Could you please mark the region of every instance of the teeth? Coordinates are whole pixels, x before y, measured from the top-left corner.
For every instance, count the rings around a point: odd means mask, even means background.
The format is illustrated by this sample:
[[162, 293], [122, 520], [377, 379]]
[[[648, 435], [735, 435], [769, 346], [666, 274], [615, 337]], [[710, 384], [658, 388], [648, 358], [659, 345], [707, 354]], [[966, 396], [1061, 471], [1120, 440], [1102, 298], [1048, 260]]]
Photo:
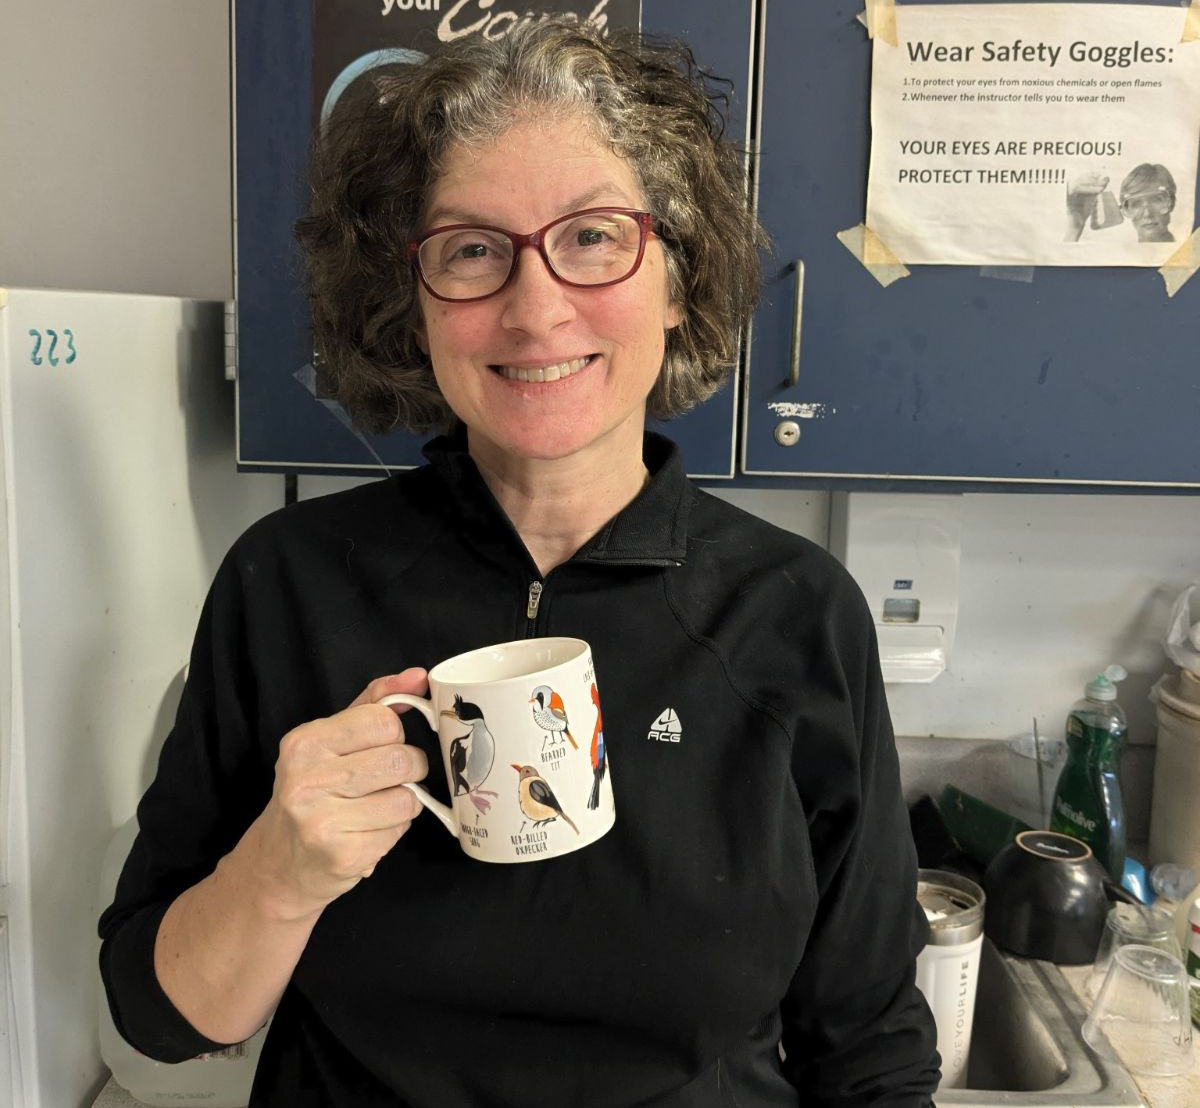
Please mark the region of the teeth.
[[584, 357], [540, 368], [529, 368], [509, 366], [497, 367], [505, 378], [524, 382], [545, 382], [554, 381], [574, 375], [588, 364], [590, 357]]

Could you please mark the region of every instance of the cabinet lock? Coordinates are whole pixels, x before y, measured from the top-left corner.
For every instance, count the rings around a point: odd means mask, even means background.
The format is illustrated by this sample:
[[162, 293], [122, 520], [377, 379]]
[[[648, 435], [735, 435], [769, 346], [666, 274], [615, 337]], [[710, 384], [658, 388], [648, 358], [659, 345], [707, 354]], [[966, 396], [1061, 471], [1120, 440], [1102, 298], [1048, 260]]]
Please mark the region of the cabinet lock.
[[774, 430], [774, 438], [779, 445], [789, 447], [797, 444], [801, 435], [800, 425], [795, 420], [785, 420], [777, 424]]

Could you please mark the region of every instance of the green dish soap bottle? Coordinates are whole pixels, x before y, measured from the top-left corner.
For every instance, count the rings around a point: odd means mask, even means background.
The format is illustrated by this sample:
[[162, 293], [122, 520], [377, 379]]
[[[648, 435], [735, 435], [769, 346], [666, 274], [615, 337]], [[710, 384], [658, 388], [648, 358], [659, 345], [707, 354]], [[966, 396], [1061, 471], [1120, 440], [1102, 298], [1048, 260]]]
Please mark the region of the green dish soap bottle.
[[1054, 794], [1050, 829], [1068, 834], [1087, 842], [1116, 885], [1122, 881], [1126, 852], [1126, 826], [1119, 776], [1119, 762], [1127, 747], [1127, 722], [1123, 711], [1116, 700], [1116, 683], [1128, 675], [1120, 665], [1111, 665], [1087, 684], [1084, 697], [1071, 707], [1066, 724], [1067, 760], [1062, 770]]

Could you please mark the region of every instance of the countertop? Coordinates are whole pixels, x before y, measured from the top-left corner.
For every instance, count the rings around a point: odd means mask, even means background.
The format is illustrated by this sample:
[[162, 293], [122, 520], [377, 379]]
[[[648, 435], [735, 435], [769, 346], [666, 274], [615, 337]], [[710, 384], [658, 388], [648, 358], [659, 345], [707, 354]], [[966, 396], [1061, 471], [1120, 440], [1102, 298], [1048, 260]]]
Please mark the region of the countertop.
[[[1200, 1104], [1200, 1053], [1196, 1041], [1200, 1036], [1200, 1032], [1193, 1026], [1193, 1066], [1190, 1072], [1181, 1076], [1169, 1078], [1147, 1076], [1131, 1073], [1132, 1079], [1137, 1086], [1149, 1108], [1198, 1108]], [[1058, 966], [1063, 975], [1076, 993], [1085, 1011], [1089, 1009], [1092, 1001], [1086, 990], [1086, 983], [1091, 970], [1091, 965], [1073, 966]]]

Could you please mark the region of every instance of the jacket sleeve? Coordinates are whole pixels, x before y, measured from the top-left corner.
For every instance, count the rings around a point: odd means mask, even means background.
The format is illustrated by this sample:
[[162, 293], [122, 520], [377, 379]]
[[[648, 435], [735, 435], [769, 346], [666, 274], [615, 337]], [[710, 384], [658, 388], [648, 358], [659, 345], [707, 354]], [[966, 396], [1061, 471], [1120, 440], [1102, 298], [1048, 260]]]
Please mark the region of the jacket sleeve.
[[160, 986], [154, 970], [154, 947], [159, 924], [173, 899], [211, 873], [220, 858], [232, 848], [269, 798], [274, 767], [264, 767], [253, 740], [253, 690], [245, 658], [242, 596], [232, 554], [219, 571], [205, 603], [194, 642], [188, 674], [175, 722], [159, 756], [156, 776], [137, 807], [139, 832], [120, 875], [113, 902], [99, 919], [101, 974], [114, 1023], [121, 1036], [143, 1054], [162, 1062], [176, 1062], [227, 1046], [200, 1035], [180, 1014]]
[[873, 622], [857, 587], [850, 582], [828, 614], [817, 645], [822, 659], [796, 743], [795, 774], [807, 815], [819, 901], [806, 949], [782, 1004], [784, 1069], [806, 1106], [927, 1108], [939, 1078], [934, 1021], [915, 983], [915, 957], [925, 944], [928, 928], [916, 898], [916, 857], [900, 785], [897, 754], [884, 692]]

